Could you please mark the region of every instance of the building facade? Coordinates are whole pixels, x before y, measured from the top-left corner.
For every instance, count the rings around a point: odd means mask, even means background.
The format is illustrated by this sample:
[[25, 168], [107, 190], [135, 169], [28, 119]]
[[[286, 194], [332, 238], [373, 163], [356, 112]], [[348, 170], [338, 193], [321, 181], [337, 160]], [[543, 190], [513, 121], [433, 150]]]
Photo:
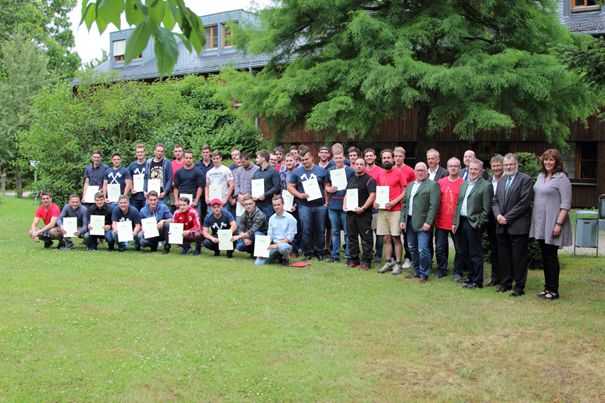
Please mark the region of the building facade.
[[[406, 147], [410, 163], [424, 159], [425, 150], [433, 146], [441, 151], [443, 161], [452, 156], [461, 156], [468, 147], [476, 150], [479, 157], [487, 162], [493, 153], [522, 152], [532, 152], [538, 154], [550, 146], [539, 135], [524, 137], [514, 132], [508, 137], [485, 134], [470, 142], [461, 141], [447, 130], [432, 137], [427, 137], [417, 110], [410, 110], [398, 117], [382, 123], [370, 140], [357, 142], [359, 147], [372, 146], [378, 149], [398, 144]], [[228, 22], [254, 23], [257, 16], [242, 10], [235, 10], [201, 17], [206, 32], [206, 43], [204, 51], [199, 55], [190, 52], [179, 42], [179, 55], [173, 75], [180, 76], [191, 74], [206, 75], [216, 73], [228, 66], [243, 70], [256, 71], [266, 65], [270, 59], [270, 55], [248, 55], [234, 48], [231, 43]], [[605, 194], [605, 123], [594, 118], [589, 121], [589, 125], [573, 124], [568, 150], [564, 153], [566, 169], [573, 183], [574, 207], [592, 207], [597, 205], [599, 194]], [[154, 80], [159, 77], [152, 43], [148, 45], [139, 58], [125, 66], [124, 59], [126, 41], [133, 30], [123, 30], [110, 34], [110, 45], [109, 60], [98, 67], [98, 71], [115, 71], [121, 80]], [[599, 5], [598, 0], [559, 0], [559, 15], [561, 22], [573, 32], [598, 36], [605, 35], [605, 7]], [[300, 128], [293, 128], [281, 138], [284, 143], [304, 143], [317, 147], [328, 138], [339, 139], [327, 133], [313, 133]], [[261, 122], [261, 129], [267, 138], [273, 136], [268, 127]]]

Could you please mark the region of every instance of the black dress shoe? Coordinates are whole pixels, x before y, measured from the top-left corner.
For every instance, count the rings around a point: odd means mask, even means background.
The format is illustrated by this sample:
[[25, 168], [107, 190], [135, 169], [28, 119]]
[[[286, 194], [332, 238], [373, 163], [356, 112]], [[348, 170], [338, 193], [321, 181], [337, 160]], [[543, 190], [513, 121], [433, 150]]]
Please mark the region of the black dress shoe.
[[501, 286], [503, 285], [501, 285], [497, 287], [496, 291], [499, 292], [506, 292], [511, 290], [512, 288]]
[[482, 285], [481, 285], [474, 283], [465, 283], [463, 286], [463, 288], [471, 289], [482, 288]]
[[519, 297], [525, 294], [523, 290], [515, 290], [509, 295], [512, 297]]

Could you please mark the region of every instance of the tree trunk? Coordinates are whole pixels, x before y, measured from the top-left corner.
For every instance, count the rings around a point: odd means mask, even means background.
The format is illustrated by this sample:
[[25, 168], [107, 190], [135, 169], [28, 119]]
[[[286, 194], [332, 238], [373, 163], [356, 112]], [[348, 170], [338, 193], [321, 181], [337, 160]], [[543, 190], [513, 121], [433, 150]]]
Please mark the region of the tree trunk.
[[7, 171], [3, 170], [1, 171], [0, 172], [0, 195], [5, 196], [6, 194], [6, 176], [7, 178], [6, 172]]
[[16, 194], [18, 198], [22, 198], [23, 196], [23, 183], [21, 174], [19, 170], [16, 170], [15, 175]]

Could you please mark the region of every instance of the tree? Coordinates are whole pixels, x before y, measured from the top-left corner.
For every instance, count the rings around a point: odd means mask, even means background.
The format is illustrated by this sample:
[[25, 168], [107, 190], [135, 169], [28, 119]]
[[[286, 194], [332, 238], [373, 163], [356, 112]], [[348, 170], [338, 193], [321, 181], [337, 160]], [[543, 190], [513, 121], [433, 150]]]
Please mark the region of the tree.
[[0, 43], [9, 40], [16, 32], [26, 32], [28, 36], [34, 39], [46, 53], [49, 59], [48, 68], [56, 76], [60, 78], [72, 78], [74, 74], [80, 65], [80, 57], [72, 51], [75, 44], [68, 13], [76, 5], [76, 0], [18, 0], [4, 1], [0, 0]]
[[49, 74], [47, 69], [48, 58], [36, 45], [32, 39], [22, 34], [17, 34], [11, 39], [2, 43], [0, 50], [0, 62], [4, 75], [0, 80], [0, 99], [2, 99], [2, 108], [0, 108], [0, 173], [6, 178], [6, 170], [10, 169], [15, 171], [18, 193], [21, 188], [21, 171], [23, 167], [19, 165], [19, 155], [16, 142], [19, 134], [29, 130], [31, 119], [31, 110], [32, 100], [37, 94], [49, 81]]
[[272, 62], [256, 76], [230, 71], [223, 76], [228, 85], [225, 90], [226, 95], [241, 102], [242, 112], [265, 117], [275, 129], [303, 121], [311, 129], [360, 137], [369, 136], [380, 121], [413, 107], [420, 108], [423, 128], [429, 135], [451, 127], [454, 134], [463, 139], [473, 139], [478, 132], [541, 131], [549, 142], [560, 143], [569, 135], [569, 123], [590, 116], [597, 109], [599, 102], [595, 93], [576, 72], [570, 70], [554, 50], [558, 45], [571, 42], [570, 35], [557, 19], [554, 1], [548, 0], [522, 0], [513, 2], [506, 0], [345, 0], [339, 1], [283, 0], [274, 7], [260, 11], [260, 26], [240, 25], [234, 32], [237, 45], [253, 53], [273, 54]]
[[[176, 39], [178, 37], [189, 51], [195, 50], [198, 54], [202, 51], [205, 41], [203, 28], [200, 17], [185, 5], [184, 0], [134, 0], [100, 0], [94, 1], [82, 0], [82, 20], [90, 30], [94, 23], [102, 34], [110, 23], [119, 29], [121, 25], [121, 18], [124, 13], [127, 23], [136, 27], [133, 33], [128, 40], [125, 55], [125, 62], [128, 63], [138, 56], [145, 48], [150, 39], [153, 38], [158, 71], [163, 75], [167, 75], [172, 72], [178, 57], [178, 47]], [[172, 33], [174, 26], [178, 26], [180, 33]]]

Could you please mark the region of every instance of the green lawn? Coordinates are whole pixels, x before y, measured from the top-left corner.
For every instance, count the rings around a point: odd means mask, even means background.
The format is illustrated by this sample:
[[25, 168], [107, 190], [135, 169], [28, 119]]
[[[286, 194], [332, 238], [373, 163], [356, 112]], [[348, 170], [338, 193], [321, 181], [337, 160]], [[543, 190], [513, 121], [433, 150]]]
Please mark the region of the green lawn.
[[347, 269], [343, 265], [313, 264], [310, 269], [295, 269], [276, 266], [255, 267], [249, 259], [181, 256], [131, 252], [121, 253], [45, 250], [25, 237], [34, 206], [33, 201], [0, 200], [0, 400], [19, 402], [64, 401], [436, 401], [605, 401], [605, 259], [564, 257], [560, 300], [550, 303], [533, 296], [542, 286], [542, 272], [530, 272], [527, 295], [518, 299], [495, 293], [493, 289], [463, 290], [448, 279], [430, 281], [426, 286], [405, 278]]

